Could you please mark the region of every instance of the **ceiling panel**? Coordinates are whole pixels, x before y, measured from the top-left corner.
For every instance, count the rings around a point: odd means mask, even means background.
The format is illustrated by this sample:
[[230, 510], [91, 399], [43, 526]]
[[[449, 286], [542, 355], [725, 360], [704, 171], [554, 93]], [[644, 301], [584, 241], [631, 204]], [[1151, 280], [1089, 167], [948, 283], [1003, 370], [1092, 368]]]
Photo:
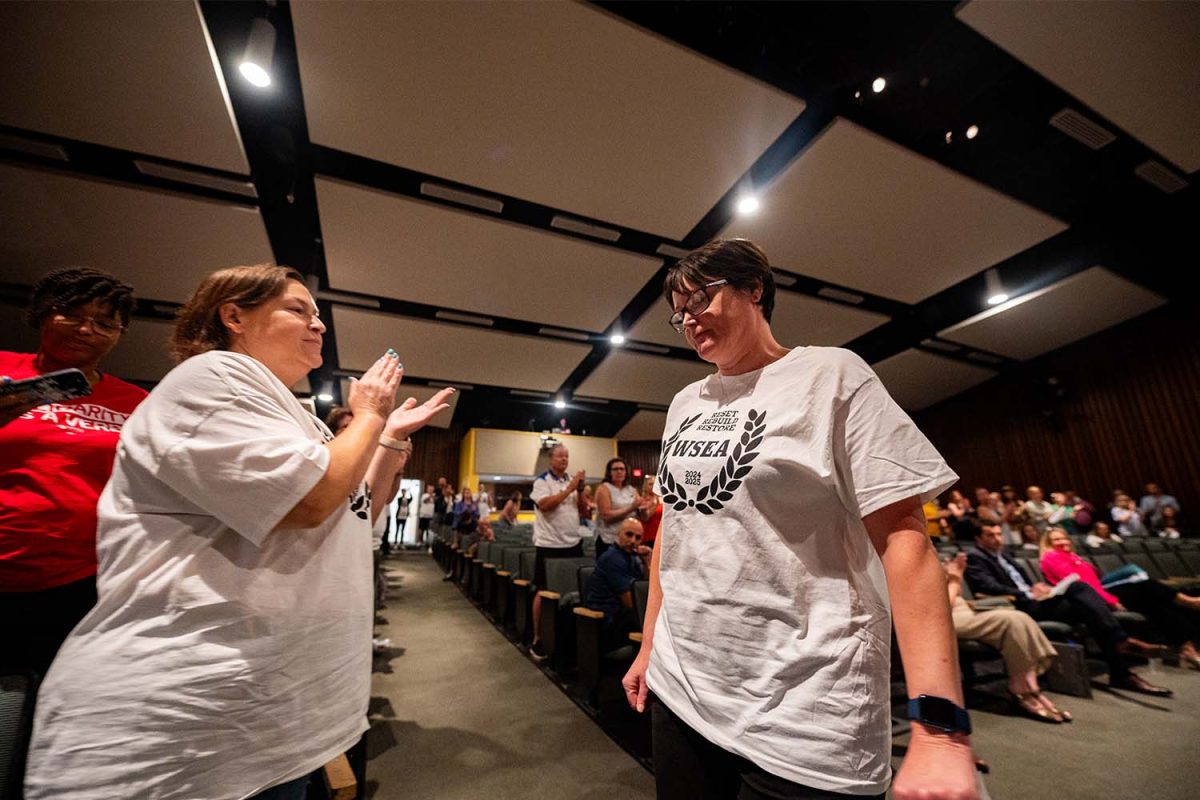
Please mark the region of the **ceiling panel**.
[[[150, 382], [159, 382], [175, 365], [168, 352], [168, 345], [173, 325], [166, 321], [135, 318], [112, 352], [101, 363], [101, 369], [124, 380]], [[9, 323], [0, 327], [0, 349], [15, 352], [36, 352], [38, 345], [38, 332], [23, 323], [24, 308], [0, 303], [0, 312]]]
[[44, 171], [0, 164], [0, 263], [4, 263], [4, 280], [31, 284], [50, 269], [80, 264], [111, 272], [134, 286], [137, 296], [166, 301], [184, 302], [203, 277], [215, 269], [233, 265], [269, 262], [274, 258], [261, 217], [257, 209]]
[[[432, 387], [402, 383], [397, 394], [398, 400], [401, 402], [409, 397], [414, 397], [419, 403], [423, 403], [431, 399], [437, 392], [441, 391], [441, 387]], [[449, 409], [436, 415], [427, 425], [434, 427], [445, 428], [449, 427], [457, 407], [461, 392], [456, 390], [445, 402], [451, 407]], [[344, 402], [348, 397], [350, 382], [349, 378], [343, 378], [340, 382], [341, 396]]]
[[[608, 326], [661, 265], [661, 259], [640, 256], [564, 236], [327, 179], [316, 180], [326, 257], [331, 286], [433, 305], [600, 332]], [[603, 291], [589, 291], [584, 287], [602, 285]]]
[[333, 3], [304, 1], [291, 3], [310, 134], [314, 142], [606, 221], [681, 239], [804, 109], [802, 101], [582, 3]]
[[0, 123], [245, 175], [250, 171], [196, 2], [0, 2], [0, 87]]
[[773, 266], [904, 302], [916, 303], [1067, 228], [1055, 219], [839, 117], [762, 195], [762, 208], [752, 217], [735, 217], [722, 235], [748, 237], [764, 248]]
[[901, 407], [909, 411], [918, 411], [985, 381], [994, 376], [995, 371], [935, 355], [915, 349], [909, 349], [871, 366], [891, 395]]
[[1196, 88], [1200, 81], [1200, 4], [1193, 2], [971, 2], [957, 10], [958, 18], [1188, 172], [1200, 170], [1200, 104], [1196, 100]]
[[585, 345], [498, 332], [481, 328], [407, 318], [335, 305], [333, 311], [340, 367], [344, 369], [365, 370], [390, 347], [398, 352], [408, 374], [419, 377], [470, 384], [474, 383], [551, 392], [556, 391], [592, 348]]
[[1097, 266], [1071, 276], [1055, 284], [1017, 298], [940, 332], [939, 336], [955, 342], [1001, 354], [1016, 359], [1025, 360], [1066, 345], [1118, 324], [1162, 305], [1166, 302], [1164, 298], [1101, 267]]
[[679, 389], [716, 371], [714, 366], [697, 362], [617, 351], [610, 353], [578, 388], [576, 394], [586, 396], [625, 400], [668, 406]]
[[618, 433], [616, 437], [619, 441], [641, 441], [656, 440], [661, 441], [665, 426], [667, 416], [665, 412], [643, 410], [638, 411]]
[[[889, 319], [886, 315], [871, 312], [789, 291], [777, 291], [775, 308], [772, 317], [771, 327], [777, 341], [788, 347], [805, 345], [836, 346], [842, 345], [873, 329]], [[656, 301], [626, 335], [631, 339], [677, 347], [688, 347], [686, 339], [674, 331], [667, 322], [670, 312], [665, 302]]]

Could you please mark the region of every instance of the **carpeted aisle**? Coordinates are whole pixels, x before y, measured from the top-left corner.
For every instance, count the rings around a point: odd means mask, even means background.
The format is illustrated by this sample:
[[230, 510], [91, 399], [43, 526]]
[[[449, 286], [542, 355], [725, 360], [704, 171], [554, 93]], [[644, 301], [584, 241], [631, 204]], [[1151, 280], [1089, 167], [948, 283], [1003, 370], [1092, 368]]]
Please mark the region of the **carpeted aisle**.
[[406, 553], [387, 560], [392, 586], [388, 609], [380, 613], [389, 623], [377, 627], [377, 635], [390, 637], [394, 648], [385, 656], [376, 656], [368, 752], [368, 796], [381, 800], [400, 798], [436, 798], [443, 800], [495, 800], [499, 798], [539, 797], [560, 800], [616, 800], [653, 797], [653, 777], [609, 738], [506, 639], [451, 584], [443, 583], [436, 563], [428, 554]]

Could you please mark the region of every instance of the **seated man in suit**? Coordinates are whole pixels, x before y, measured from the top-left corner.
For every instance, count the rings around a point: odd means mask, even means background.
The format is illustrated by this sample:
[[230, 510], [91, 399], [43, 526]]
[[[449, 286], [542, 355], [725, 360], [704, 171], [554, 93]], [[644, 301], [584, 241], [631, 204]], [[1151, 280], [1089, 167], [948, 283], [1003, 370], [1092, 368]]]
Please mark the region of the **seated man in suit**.
[[618, 530], [616, 546], [608, 548], [598, 560], [594, 571], [585, 587], [584, 603], [587, 607], [605, 613], [602, 646], [604, 650], [612, 650], [628, 643], [628, 633], [641, 629], [633, 607], [632, 591], [634, 582], [645, 578], [649, 571], [647, 560], [651, 552], [650, 548], [641, 545], [642, 525], [637, 519], [625, 519]]
[[967, 582], [976, 594], [1013, 597], [1015, 606], [1039, 621], [1052, 620], [1072, 624], [1083, 623], [1101, 647], [1108, 662], [1111, 687], [1159, 696], [1171, 696], [1171, 690], [1151, 684], [1129, 670], [1121, 656], [1130, 654], [1159, 657], [1165, 654], [1166, 648], [1141, 641], [1128, 636], [1103, 599], [1091, 587], [1082, 582], [1073, 582], [1061, 595], [1053, 596], [1051, 587], [1041, 582], [1030, 584], [1014, 561], [1004, 551], [1000, 525], [983, 525], [976, 537], [977, 550], [969, 552], [966, 573]]

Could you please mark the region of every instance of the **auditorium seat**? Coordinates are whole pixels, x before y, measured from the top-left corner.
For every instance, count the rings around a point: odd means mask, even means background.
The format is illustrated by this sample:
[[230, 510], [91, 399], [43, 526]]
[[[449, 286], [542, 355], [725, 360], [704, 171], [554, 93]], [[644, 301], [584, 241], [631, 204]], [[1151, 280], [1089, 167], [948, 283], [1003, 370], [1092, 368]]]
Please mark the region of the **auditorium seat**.
[[534, 584], [535, 566], [535, 550], [532, 549], [519, 555], [519, 571], [513, 579], [513, 607], [514, 625], [519, 643], [528, 643], [532, 631], [531, 612], [532, 599], [537, 589]]
[[549, 662], [556, 670], [563, 671], [572, 664], [574, 647], [574, 616], [570, 610], [581, 601], [578, 589], [578, 569], [582, 566], [594, 566], [594, 559], [586, 558], [562, 558], [552, 559], [545, 561], [546, 587], [538, 587], [537, 595], [541, 598], [541, 617], [540, 624], [542, 652], [547, 656]]

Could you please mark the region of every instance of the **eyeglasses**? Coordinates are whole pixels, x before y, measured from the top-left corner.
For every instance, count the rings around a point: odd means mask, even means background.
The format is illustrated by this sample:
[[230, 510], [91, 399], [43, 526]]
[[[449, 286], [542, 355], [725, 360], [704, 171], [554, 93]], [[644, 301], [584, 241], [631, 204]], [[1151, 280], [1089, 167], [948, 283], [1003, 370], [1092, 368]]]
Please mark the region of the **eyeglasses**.
[[678, 333], [684, 333], [684, 311], [694, 317], [704, 312], [711, 305], [712, 297], [708, 291], [710, 288], [726, 284], [728, 279], [720, 279], [706, 284], [692, 292], [686, 299], [683, 310], [674, 312], [669, 319], [669, 324]]
[[54, 324], [69, 328], [79, 328], [85, 324], [89, 325], [95, 334], [106, 337], [113, 337], [125, 330], [125, 326], [110, 318], [102, 318], [86, 315], [57, 312], [51, 316], [50, 321]]

